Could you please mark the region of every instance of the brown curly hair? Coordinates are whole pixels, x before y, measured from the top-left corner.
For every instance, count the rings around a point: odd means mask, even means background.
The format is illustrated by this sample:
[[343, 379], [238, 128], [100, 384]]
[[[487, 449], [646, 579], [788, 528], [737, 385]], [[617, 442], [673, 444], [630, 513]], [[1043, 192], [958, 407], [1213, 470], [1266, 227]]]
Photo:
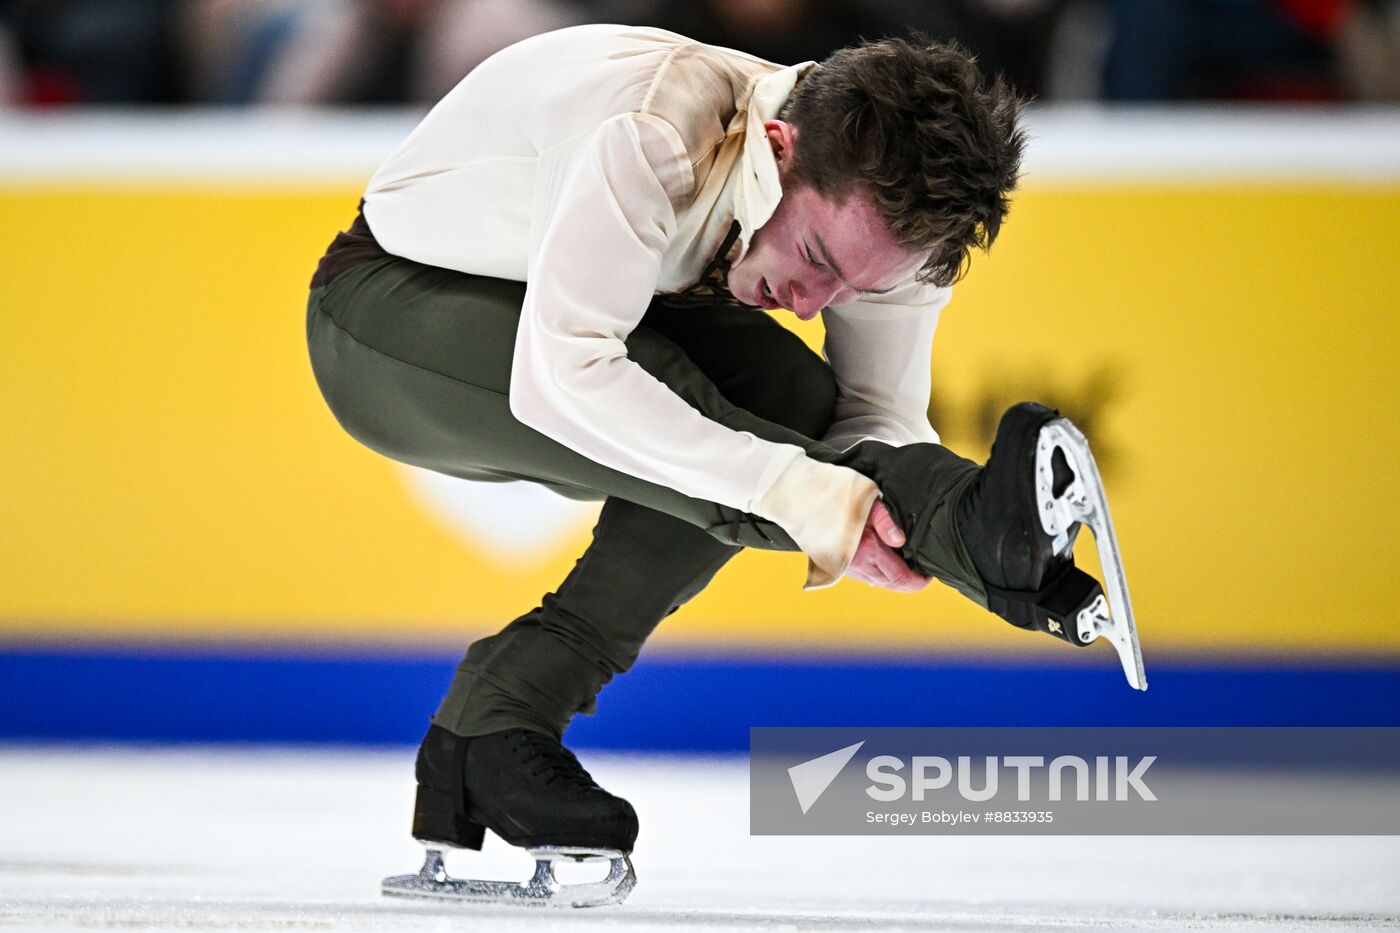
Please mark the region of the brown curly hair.
[[933, 250], [919, 277], [936, 285], [950, 285], [966, 274], [972, 246], [989, 250], [1011, 205], [1009, 196], [1017, 184], [1027, 134], [1017, 126], [1022, 102], [1002, 77], [987, 85], [972, 56], [957, 44], [938, 43], [916, 34], [909, 39], [887, 39], [838, 50], [802, 78], [778, 116], [799, 129], [790, 171], [799, 183], [806, 183], [824, 195], [842, 200], [858, 189], [867, 189], [892, 235], [910, 250]]

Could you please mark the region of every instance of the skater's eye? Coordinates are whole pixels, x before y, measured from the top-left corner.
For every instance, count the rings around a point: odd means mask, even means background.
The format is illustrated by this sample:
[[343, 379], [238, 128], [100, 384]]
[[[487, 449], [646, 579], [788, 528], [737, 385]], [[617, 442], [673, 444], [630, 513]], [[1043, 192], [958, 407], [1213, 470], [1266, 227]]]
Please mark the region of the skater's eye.
[[814, 258], [810, 247], [804, 244], [802, 248], [802, 254], [804, 259], [815, 268], [820, 269], [826, 269], [825, 264]]

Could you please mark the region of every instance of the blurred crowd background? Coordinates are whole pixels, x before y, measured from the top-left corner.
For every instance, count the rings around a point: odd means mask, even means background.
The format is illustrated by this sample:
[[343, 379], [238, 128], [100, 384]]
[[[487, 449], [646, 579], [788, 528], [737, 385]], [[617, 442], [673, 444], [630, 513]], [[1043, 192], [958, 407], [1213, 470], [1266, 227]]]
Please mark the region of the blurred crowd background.
[[956, 39], [976, 53], [986, 71], [1005, 74], [1025, 93], [1043, 100], [1171, 101], [1190, 100], [1357, 101], [1400, 99], [1400, 0], [702, 0], [686, 3], [669, 0], [0, 0], [0, 103], [40, 108], [80, 104], [260, 105], [334, 105], [428, 103], [440, 97], [476, 64], [503, 46], [539, 32], [583, 22], [619, 22], [668, 28], [707, 42], [734, 47], [783, 64], [819, 58], [853, 39], [920, 31], [938, 39]]

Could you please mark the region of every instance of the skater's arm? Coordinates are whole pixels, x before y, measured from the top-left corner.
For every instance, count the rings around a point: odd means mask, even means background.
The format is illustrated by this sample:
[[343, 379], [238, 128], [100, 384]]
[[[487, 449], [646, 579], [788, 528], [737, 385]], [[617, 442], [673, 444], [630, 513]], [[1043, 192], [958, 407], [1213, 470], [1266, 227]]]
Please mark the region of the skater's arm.
[[824, 440], [842, 450], [862, 440], [874, 439], [898, 446], [920, 442], [938, 442], [938, 435], [928, 421], [931, 346], [939, 315], [951, 296], [951, 290], [911, 281], [885, 296], [868, 296], [852, 304], [824, 311], [823, 319], [826, 329], [825, 353], [832, 367], [839, 392], [835, 420]]
[[550, 200], [531, 264], [514, 356], [510, 391], [511, 410], [519, 420], [595, 461], [691, 495], [747, 510], [755, 495], [802, 451], [731, 431], [707, 419], [629, 358], [625, 341], [642, 318], [656, 288], [662, 254], [677, 225], [669, 192], [644, 150], [667, 143], [656, 126], [624, 115], [605, 123], [579, 151], [542, 163], [540, 185], [555, 188], [539, 196]]
[[566, 157], [542, 159], [537, 230], [513, 362], [510, 395], [511, 411], [519, 420], [596, 462], [689, 495], [764, 516], [780, 525], [814, 562], [809, 582], [831, 583], [845, 572], [877, 492], [871, 480], [850, 469], [810, 460], [799, 446], [770, 442], [712, 421], [629, 358], [625, 341], [646, 311], [656, 289], [663, 253], [677, 225], [673, 203], [687, 196], [689, 163], [666, 162], [683, 149], [660, 122], [627, 115], [611, 120]]

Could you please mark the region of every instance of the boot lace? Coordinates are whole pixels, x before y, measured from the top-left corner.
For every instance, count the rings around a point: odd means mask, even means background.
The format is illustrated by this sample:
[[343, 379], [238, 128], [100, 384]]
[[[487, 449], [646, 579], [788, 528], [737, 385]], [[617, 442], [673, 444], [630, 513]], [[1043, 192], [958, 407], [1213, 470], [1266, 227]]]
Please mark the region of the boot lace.
[[518, 730], [511, 738], [511, 750], [524, 765], [527, 776], [542, 783], [546, 786], [575, 792], [602, 791], [572, 752], [549, 736], [530, 730]]

